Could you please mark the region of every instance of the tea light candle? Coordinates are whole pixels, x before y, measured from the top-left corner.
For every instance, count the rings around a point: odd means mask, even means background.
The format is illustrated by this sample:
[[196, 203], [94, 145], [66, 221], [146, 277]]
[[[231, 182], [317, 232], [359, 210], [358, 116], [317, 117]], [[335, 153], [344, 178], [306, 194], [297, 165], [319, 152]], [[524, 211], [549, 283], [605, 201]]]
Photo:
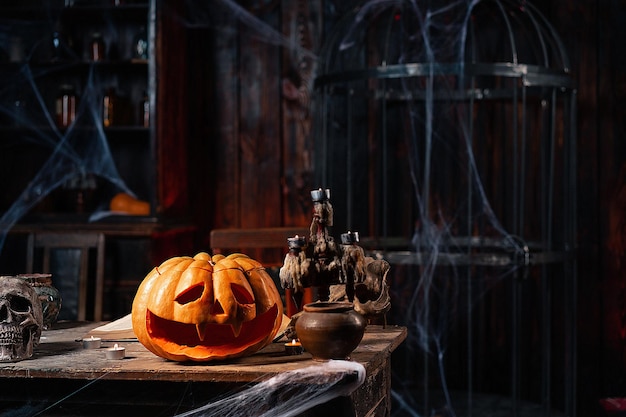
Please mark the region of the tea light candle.
[[82, 340], [84, 349], [99, 349], [101, 346], [101, 338], [92, 336], [89, 338], [85, 338]]
[[355, 244], [355, 243], [359, 242], [359, 234], [360, 233], [356, 232], [349, 231], [346, 233], [341, 234], [341, 240], [342, 244], [347, 245]]
[[123, 359], [125, 356], [125, 348], [120, 346], [117, 345], [119, 344], [115, 344], [113, 348], [108, 348], [105, 353], [106, 353], [106, 357], [109, 359]]
[[294, 339], [289, 343], [285, 343], [285, 351], [287, 355], [299, 355], [303, 353], [303, 348], [300, 342]]
[[305, 245], [306, 243], [306, 239], [307, 238], [296, 235], [293, 237], [291, 237], [287, 239], [288, 243], [288, 248], [291, 250], [298, 251], [302, 249]]

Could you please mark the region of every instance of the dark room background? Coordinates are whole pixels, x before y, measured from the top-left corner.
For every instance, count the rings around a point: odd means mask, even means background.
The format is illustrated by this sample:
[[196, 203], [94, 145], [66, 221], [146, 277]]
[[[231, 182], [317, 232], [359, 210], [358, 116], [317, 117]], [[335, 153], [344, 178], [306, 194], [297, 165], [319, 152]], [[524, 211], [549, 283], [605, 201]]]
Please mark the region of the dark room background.
[[[130, 136], [150, 135], [149, 159], [139, 163], [131, 155], [118, 167], [127, 184], [152, 206], [142, 227], [111, 226], [113, 239], [107, 240], [106, 287], [105, 319], [114, 319], [128, 311], [134, 290], [147, 271], [170, 256], [211, 249], [210, 230], [217, 228], [249, 228], [310, 225], [311, 217], [310, 191], [327, 185], [320, 182], [316, 132], [323, 122], [313, 110], [320, 100], [315, 85], [319, 59], [342, 17], [354, 11], [359, 2], [328, 0], [201, 1], [155, 0], [153, 9], [140, 2], [127, 1], [128, 10], [154, 11], [153, 54], [149, 59], [148, 92], [153, 117], [147, 130], [114, 131], [119, 144], [130, 143]], [[600, 399], [626, 396], [626, 131], [626, 1], [608, 0], [557, 1], [547, 0], [533, 3], [554, 28], [568, 54], [575, 95], [576, 211], [575, 251], [576, 263], [576, 408], [579, 416], [603, 415]], [[9, 157], [17, 148], [10, 144], [0, 149], [5, 156], [0, 171], [0, 213], [5, 214], [0, 225], [0, 274], [23, 273], [24, 232], [51, 219], [42, 215], [66, 196], [54, 191], [17, 217], [6, 216], [50, 150], [38, 151], [20, 165]], [[413, 194], [409, 180], [391, 186], [385, 191], [401, 208]], [[408, 225], [404, 239], [410, 241], [413, 231], [412, 220], [399, 215], [392, 220]], [[70, 220], [80, 230], [88, 220], [85, 213], [72, 213]], [[399, 167], [407, 157], [402, 147], [394, 154]], [[13, 130], [3, 128], [0, 133], [11, 144]], [[69, 220], [65, 208], [61, 221]], [[138, 242], [135, 237], [146, 237], [147, 242]], [[558, 320], [552, 331], [560, 333]], [[490, 39], [496, 46], [502, 39]]]

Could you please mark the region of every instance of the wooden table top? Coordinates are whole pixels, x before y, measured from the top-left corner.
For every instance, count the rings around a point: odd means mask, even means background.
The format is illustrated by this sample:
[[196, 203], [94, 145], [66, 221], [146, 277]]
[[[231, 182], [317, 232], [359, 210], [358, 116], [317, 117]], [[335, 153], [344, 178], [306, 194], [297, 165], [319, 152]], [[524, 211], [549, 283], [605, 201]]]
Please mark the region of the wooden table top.
[[[44, 331], [40, 343], [35, 349], [35, 353], [32, 358], [14, 363], [0, 363], [0, 378], [51, 378], [74, 379], [150, 380], [177, 382], [195, 381], [210, 382], [252, 382], [269, 378], [282, 372], [294, 370], [317, 364], [306, 351], [301, 355], [288, 356], [284, 352], [284, 341], [270, 344], [263, 349], [250, 356], [222, 361], [200, 362], [175, 362], [158, 357], [146, 349], [138, 341], [121, 341], [116, 343], [126, 348], [126, 358], [121, 360], [107, 359], [105, 353], [106, 349], [113, 346], [113, 342], [103, 341], [101, 349], [83, 349], [82, 338], [92, 329], [104, 323], [57, 323], [54, 329]], [[370, 325], [366, 329], [362, 342], [352, 354], [351, 359], [362, 364], [369, 373], [389, 360], [390, 354], [406, 339], [407, 331], [405, 327], [387, 325], [386, 327]]]

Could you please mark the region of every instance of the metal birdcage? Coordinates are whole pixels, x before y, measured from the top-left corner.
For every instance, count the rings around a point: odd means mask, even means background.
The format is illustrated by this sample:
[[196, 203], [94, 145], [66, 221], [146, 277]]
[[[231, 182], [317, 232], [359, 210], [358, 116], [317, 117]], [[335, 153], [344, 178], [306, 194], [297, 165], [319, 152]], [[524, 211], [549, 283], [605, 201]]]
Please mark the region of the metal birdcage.
[[575, 264], [576, 196], [575, 153], [576, 90], [569, 72], [569, 61], [557, 33], [541, 12], [526, 1], [505, 0], [459, 1], [407, 1], [362, 2], [336, 22], [323, 47], [315, 84], [315, 168], [319, 185], [332, 189], [336, 230], [359, 231], [365, 245], [392, 263], [395, 319], [410, 328], [405, 357], [397, 374], [415, 396], [419, 412], [452, 407], [465, 416], [478, 412], [483, 393], [506, 397], [508, 415], [521, 413], [525, 404], [538, 404], [545, 411], [575, 415], [575, 305], [576, 272]]

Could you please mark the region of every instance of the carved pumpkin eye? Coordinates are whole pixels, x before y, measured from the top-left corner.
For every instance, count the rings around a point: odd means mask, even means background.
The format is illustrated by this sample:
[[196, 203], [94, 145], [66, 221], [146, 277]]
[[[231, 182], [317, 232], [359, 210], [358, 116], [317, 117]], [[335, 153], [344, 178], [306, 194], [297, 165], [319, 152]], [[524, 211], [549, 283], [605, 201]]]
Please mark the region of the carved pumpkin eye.
[[133, 302], [132, 313], [133, 329], [139, 341], [148, 349], [157, 355], [171, 360], [182, 361], [190, 360], [199, 361], [218, 360], [252, 354], [271, 342], [280, 328], [283, 316], [283, 307], [280, 295], [272, 279], [259, 262], [241, 254], [234, 254], [227, 257], [219, 256], [211, 258], [207, 253], [200, 253], [193, 258], [187, 257], [171, 258], [152, 270], [141, 283]]
[[176, 297], [175, 301], [180, 304], [186, 304], [196, 300], [200, 299], [204, 291], [204, 284], [199, 284], [188, 289], [180, 294]]
[[235, 300], [241, 304], [249, 304], [254, 302], [254, 298], [251, 296], [250, 292], [241, 286], [235, 284], [231, 284], [231, 289]]

